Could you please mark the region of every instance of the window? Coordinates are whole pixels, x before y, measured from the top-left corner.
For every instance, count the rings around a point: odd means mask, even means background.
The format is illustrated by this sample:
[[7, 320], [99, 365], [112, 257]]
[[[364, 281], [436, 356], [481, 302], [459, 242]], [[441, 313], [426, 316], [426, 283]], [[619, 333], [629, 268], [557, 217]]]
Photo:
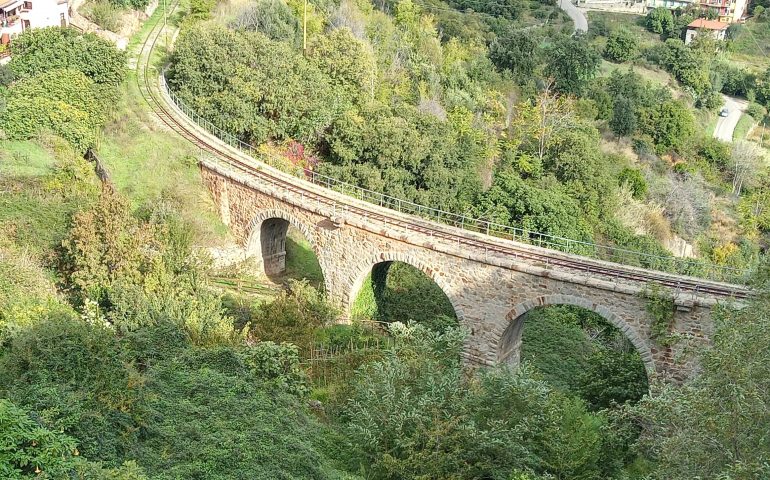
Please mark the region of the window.
[[31, 10], [32, 8], [32, 2], [28, 1], [25, 1], [23, 5], [23, 9], [27, 10]]

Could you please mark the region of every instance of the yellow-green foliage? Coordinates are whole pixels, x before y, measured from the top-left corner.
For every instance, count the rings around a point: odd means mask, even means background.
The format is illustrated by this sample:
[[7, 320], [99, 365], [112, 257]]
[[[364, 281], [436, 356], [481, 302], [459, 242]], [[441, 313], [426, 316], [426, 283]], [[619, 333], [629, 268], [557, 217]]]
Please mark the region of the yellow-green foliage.
[[52, 312], [70, 310], [68, 306], [60, 301], [49, 273], [44, 270], [34, 258], [24, 251], [13, 247], [0, 245], [0, 345], [15, 332], [32, 324], [39, 318]]

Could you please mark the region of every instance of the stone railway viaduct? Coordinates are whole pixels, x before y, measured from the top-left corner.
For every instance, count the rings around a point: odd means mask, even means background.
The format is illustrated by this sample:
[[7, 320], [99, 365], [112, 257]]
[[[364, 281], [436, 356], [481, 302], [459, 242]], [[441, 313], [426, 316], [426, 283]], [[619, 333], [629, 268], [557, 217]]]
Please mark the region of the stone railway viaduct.
[[[711, 311], [717, 304], [734, 302], [730, 292], [746, 295], [747, 291], [741, 287], [614, 264], [467, 231], [361, 201], [272, 168], [222, 141], [191, 120], [174, 102], [163, 87], [160, 117], [177, 131], [213, 155], [200, 163], [201, 174], [224, 220], [243, 249], [244, 258], [253, 257], [267, 274], [280, 272], [285, 266], [285, 243], [288, 226], [296, 227], [307, 238], [321, 265], [328, 298], [347, 313], [364, 280], [376, 264], [400, 260], [422, 271], [442, 289], [454, 308], [459, 322], [470, 331], [464, 354], [468, 363], [483, 365], [518, 362], [524, 321], [529, 310], [546, 305], [575, 305], [594, 311], [625, 333], [641, 355], [649, 374], [660, 374], [680, 381], [690, 376], [697, 368], [689, 351], [708, 342], [713, 329]], [[670, 332], [682, 334], [690, 340], [668, 347], [660, 346], [650, 333], [653, 320], [646, 310], [647, 300], [640, 295], [650, 283], [687, 284], [673, 291], [676, 308]]]

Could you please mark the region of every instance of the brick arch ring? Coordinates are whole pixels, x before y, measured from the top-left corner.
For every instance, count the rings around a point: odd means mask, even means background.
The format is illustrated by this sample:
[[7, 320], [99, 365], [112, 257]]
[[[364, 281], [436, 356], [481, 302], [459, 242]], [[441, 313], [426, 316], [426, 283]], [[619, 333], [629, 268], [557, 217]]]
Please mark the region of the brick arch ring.
[[596, 313], [621, 331], [631, 342], [640, 355], [648, 374], [652, 374], [656, 371], [652, 353], [649, 346], [624, 320], [604, 306], [578, 296], [559, 294], [540, 296], [517, 304], [506, 316], [505, 330], [497, 333], [497, 351], [500, 352], [500, 344], [506, 329], [514, 326], [517, 321], [522, 320], [524, 315], [535, 308], [552, 305], [569, 305], [581, 307]]
[[351, 280], [348, 284], [348, 293], [345, 306], [345, 309], [348, 314], [367, 276], [378, 263], [397, 261], [410, 265], [423, 273], [435, 283], [442, 291], [449, 301], [452, 306], [458, 321], [461, 325], [464, 316], [459, 299], [454, 295], [452, 290], [448, 284], [438, 275], [436, 270], [428, 266], [410, 255], [391, 252], [385, 252], [370, 257], [361, 262], [353, 274]]
[[270, 219], [277, 218], [287, 221], [292, 226], [301, 232], [303, 236], [310, 244], [311, 248], [317, 259], [321, 268], [325, 289], [329, 292], [329, 286], [327, 276], [325, 271], [321, 253], [312, 230], [301, 220], [291, 213], [284, 210], [276, 209], [268, 209], [259, 212], [250, 222], [246, 230], [247, 234], [246, 241], [244, 245], [247, 257], [253, 256], [255, 252], [260, 251], [260, 245], [254, 245], [256, 234], [260, 232], [261, 227], [264, 222]]

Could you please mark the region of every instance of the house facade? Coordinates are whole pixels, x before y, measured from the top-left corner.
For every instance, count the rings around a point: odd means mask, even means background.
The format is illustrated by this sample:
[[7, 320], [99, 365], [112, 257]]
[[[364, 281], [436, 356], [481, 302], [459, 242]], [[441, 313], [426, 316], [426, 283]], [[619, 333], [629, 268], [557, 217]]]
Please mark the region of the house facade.
[[731, 23], [739, 22], [747, 12], [748, 0], [647, 0], [647, 6], [648, 10], [659, 7], [663, 7], [671, 9], [682, 8], [686, 8], [692, 6], [697, 6], [705, 10], [713, 9], [717, 14], [718, 22]]
[[716, 40], [725, 40], [726, 36], [726, 32], [729, 25], [726, 23], [714, 20], [709, 20], [700, 18], [688, 24], [685, 39], [685, 44], [689, 44], [696, 36], [702, 33], [709, 34]]
[[55, 26], [67, 26], [69, 22], [68, 0], [0, 0], [0, 45], [7, 45], [13, 37], [28, 29]]

